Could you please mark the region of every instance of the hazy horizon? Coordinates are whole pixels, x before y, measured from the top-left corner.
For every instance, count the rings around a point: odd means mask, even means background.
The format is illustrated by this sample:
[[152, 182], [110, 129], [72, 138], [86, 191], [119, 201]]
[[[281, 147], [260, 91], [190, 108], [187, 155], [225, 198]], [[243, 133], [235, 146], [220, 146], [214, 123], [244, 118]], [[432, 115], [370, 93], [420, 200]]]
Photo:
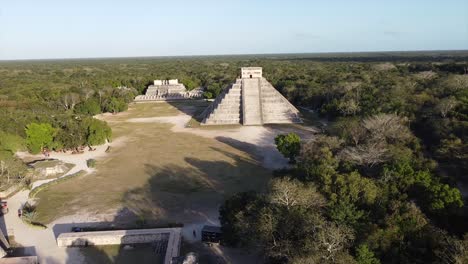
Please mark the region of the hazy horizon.
[[384, 50], [380, 51], [361, 51], [339, 52], [341, 51], [333, 52], [310, 52], [288, 53], [256, 53], [234, 54], [205, 54], [183, 55], [174, 55], [142, 56], [120, 56], [98, 57], [75, 57], [53, 58], [36, 58], [14, 59], [0, 59], [0, 62], [17, 61], [28, 61], [67, 60], [86, 60], [109, 59], [137, 59], [166, 58], [179, 58], [202, 57], [227, 57], [232, 56], [236, 57], [247, 56], [282, 56], [289, 57], [287, 56], [306, 55], [317, 55], [317, 57], [321, 57], [324, 55], [331, 55], [322, 57], [331, 57], [334, 55], [376, 55], [380, 53], [384, 54], [393, 55], [400, 53], [409, 53], [407, 54], [416, 53], [464, 53], [468, 53], [468, 49], [464, 49], [462, 50], [400, 50], [388, 51]]
[[436, 51], [449, 51], [468, 50], [468, 1], [459, 0], [437, 1], [395, 1], [383, 3], [368, 0], [362, 1], [348, 1], [332, 0], [325, 3], [300, 0], [293, 0], [286, 3], [278, 0], [268, 1], [264, 0], [250, 1], [245, 0], [220, 2], [212, 0], [190, 1], [151, 1], [147, 0], [123, 1], [69, 1], [47, 0], [43, 1], [19, 1], [4, 3], [0, 6], [0, 47], [0, 60], [69, 59], [102, 58], [206, 56], [239, 55], [373, 52]]

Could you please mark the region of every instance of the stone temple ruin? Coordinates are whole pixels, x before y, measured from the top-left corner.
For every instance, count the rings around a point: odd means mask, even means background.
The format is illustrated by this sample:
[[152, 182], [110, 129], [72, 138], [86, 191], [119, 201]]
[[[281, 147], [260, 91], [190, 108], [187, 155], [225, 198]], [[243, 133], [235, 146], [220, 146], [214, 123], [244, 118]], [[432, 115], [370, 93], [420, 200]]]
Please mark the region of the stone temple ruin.
[[148, 86], [147, 90], [145, 95], [140, 95], [136, 96], [135, 101], [164, 101], [168, 100], [191, 99], [195, 99], [202, 98], [203, 90], [199, 88], [189, 91], [185, 87], [181, 82], [180, 84], [176, 78], [172, 80], [154, 80], [153, 85]]
[[200, 125], [224, 125], [231, 124], [256, 125], [286, 123], [303, 123], [299, 116], [299, 111], [264, 78], [262, 76], [262, 67], [245, 67], [241, 69], [241, 78], [238, 78], [235, 83], [225, 89], [205, 111], [200, 115], [203, 119]]

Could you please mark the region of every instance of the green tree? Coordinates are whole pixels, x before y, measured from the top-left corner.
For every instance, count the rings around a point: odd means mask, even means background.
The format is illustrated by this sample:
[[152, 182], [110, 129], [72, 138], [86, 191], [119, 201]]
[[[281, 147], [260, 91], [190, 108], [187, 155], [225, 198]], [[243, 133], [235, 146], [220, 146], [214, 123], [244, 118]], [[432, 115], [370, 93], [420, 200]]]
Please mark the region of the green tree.
[[81, 120], [82, 119], [70, 119], [68, 116], [58, 121], [60, 128], [57, 133], [54, 137], [54, 145], [56, 149], [66, 148], [67, 149], [71, 149], [76, 148], [85, 144], [86, 138], [86, 128]]
[[436, 182], [432, 184], [428, 187], [429, 197], [429, 208], [434, 211], [441, 210], [447, 208], [453, 207], [455, 208], [459, 208], [463, 206], [463, 200], [460, 191], [456, 188], [451, 188], [449, 185]]
[[56, 134], [57, 130], [47, 123], [32, 123], [26, 126], [26, 133], [27, 137], [26, 142], [27, 146], [31, 153], [36, 154], [42, 151], [46, 147], [52, 147], [53, 141]]
[[189, 77], [186, 77], [181, 79], [181, 83], [183, 83], [188, 90], [191, 90], [199, 86], [199, 84], [196, 79], [195, 81], [194, 79]]
[[278, 150], [281, 154], [282, 153], [287, 159], [288, 157], [291, 163], [295, 163], [296, 159], [296, 158], [299, 154], [301, 146], [301, 141], [299, 136], [295, 133], [290, 133], [286, 134], [282, 134], [275, 137], [275, 143]]
[[336, 203], [332, 203], [329, 207], [329, 217], [336, 223], [350, 226], [354, 227], [358, 225], [360, 220], [364, 217], [365, 214], [363, 210], [359, 210], [354, 204], [348, 201], [339, 201]]
[[74, 109], [75, 113], [93, 116], [97, 114], [101, 113], [101, 108], [98, 101], [96, 99], [92, 98], [93, 99], [89, 99], [76, 105]]
[[254, 233], [252, 224], [258, 215], [259, 196], [253, 192], [244, 192], [242, 193], [238, 193], [226, 200], [220, 208], [220, 221], [223, 233], [223, 241], [227, 244], [233, 246], [246, 246], [251, 244], [256, 237]]
[[380, 260], [375, 257], [373, 252], [370, 250], [366, 244], [361, 244], [356, 250], [356, 259], [358, 263], [359, 264], [380, 264]]
[[348, 174], [337, 174], [333, 182], [332, 191], [330, 195], [330, 200], [334, 202], [343, 201], [348, 201], [352, 203], [366, 204], [367, 205], [373, 204], [378, 194], [379, 190], [373, 180], [361, 176], [356, 170]]
[[24, 143], [25, 145], [24, 139], [17, 135], [10, 134], [2, 131], [0, 131], [0, 151], [3, 150], [9, 151], [9, 152], [13, 153], [20, 149], [24, 148]]
[[337, 173], [339, 163], [333, 153], [338, 147], [340, 143], [336, 137], [319, 136], [314, 141], [310, 141], [303, 145], [300, 156], [297, 159], [298, 163], [297, 166], [301, 173], [299, 177], [306, 181], [314, 181], [323, 193], [330, 193], [334, 177]]
[[87, 129], [86, 138], [86, 143], [91, 146], [99, 145], [103, 144], [107, 141], [105, 140], [110, 140], [112, 132], [110, 127], [108, 126], [106, 122], [92, 118], [90, 118], [86, 120]]
[[112, 113], [115, 113], [113, 114], [127, 110], [128, 107], [124, 100], [116, 97], [112, 97], [106, 101], [104, 107], [104, 111]]
[[209, 91], [205, 91], [203, 94], [203, 96], [207, 99], [212, 99], [213, 97], [213, 96], [212, 92]]

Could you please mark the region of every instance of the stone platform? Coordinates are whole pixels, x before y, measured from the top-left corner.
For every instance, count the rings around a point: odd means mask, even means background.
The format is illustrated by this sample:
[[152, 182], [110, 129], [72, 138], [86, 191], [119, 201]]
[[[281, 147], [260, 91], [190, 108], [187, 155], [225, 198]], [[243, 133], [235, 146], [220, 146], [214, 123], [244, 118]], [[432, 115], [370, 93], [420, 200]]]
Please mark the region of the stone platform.
[[142, 101], [165, 101], [172, 100], [195, 99], [199, 99], [203, 97], [203, 89], [199, 88], [188, 91], [182, 83], [179, 83], [177, 79], [172, 80], [154, 80], [153, 84], [148, 86], [145, 95], [139, 95], [135, 97], [135, 102]]

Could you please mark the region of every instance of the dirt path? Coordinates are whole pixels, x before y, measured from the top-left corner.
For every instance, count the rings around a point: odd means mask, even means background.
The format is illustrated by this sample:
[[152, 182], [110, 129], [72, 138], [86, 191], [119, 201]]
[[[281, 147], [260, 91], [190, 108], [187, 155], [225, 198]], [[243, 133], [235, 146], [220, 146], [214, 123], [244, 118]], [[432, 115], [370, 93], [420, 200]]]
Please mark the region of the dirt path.
[[245, 150], [256, 155], [262, 162], [262, 166], [269, 169], [280, 169], [288, 166], [288, 160], [278, 152], [274, 143], [274, 139], [278, 134], [292, 132], [300, 134], [303, 139], [310, 138], [313, 133], [317, 132], [313, 127], [304, 127], [300, 128], [289, 126], [267, 127], [269, 126], [235, 126], [227, 128], [226, 127], [218, 129], [190, 128], [184, 126], [193, 118], [187, 114], [181, 114], [176, 116], [141, 118], [136, 118], [128, 119], [127, 122], [142, 123], [149, 123], [154, 122], [169, 123], [175, 125], [170, 129], [174, 132], [180, 132], [191, 133], [203, 137], [215, 139], [225, 143]]
[[40, 263], [82, 263], [83, 257], [79, 254], [79, 250], [71, 248], [69, 249], [59, 248], [56, 243], [56, 239], [51, 225], [46, 229], [33, 228], [23, 223], [17, 215], [17, 209], [23, 206], [24, 202], [28, 200], [29, 191], [27, 189], [16, 194], [8, 200], [10, 212], [3, 217], [8, 230], [13, 230], [9, 235], [14, 235], [15, 241], [24, 246], [26, 255], [37, 255], [39, 259]]
[[[82, 263], [84, 259], [77, 248], [59, 248], [56, 243], [57, 230], [54, 230], [54, 226], [59, 223], [66, 223], [69, 225], [60, 225], [68, 230], [61, 230], [61, 232], [69, 232], [74, 223], [68, 219], [60, 219], [48, 225], [46, 229], [34, 228], [25, 224], [17, 215], [17, 211], [29, 200], [29, 190], [24, 190], [17, 193], [8, 199], [10, 212], [3, 217], [7, 229], [15, 236], [15, 241], [24, 246], [26, 255], [38, 255], [40, 263]], [[123, 143], [126, 138], [120, 138], [114, 142], [95, 147], [95, 151], [86, 151], [81, 154], [60, 153], [52, 152], [49, 158], [58, 160], [76, 165], [71, 170], [59, 178], [63, 178], [83, 170], [89, 174], [95, 170], [87, 167], [86, 162], [89, 159], [97, 159], [106, 155], [106, 150], [110, 145], [115, 146]], [[24, 152], [20, 152], [16, 155], [23, 159], [43, 159], [43, 155], [34, 155]], [[33, 189], [45, 183], [52, 181], [57, 179], [50, 179], [37, 181], [33, 183]], [[91, 222], [90, 217], [81, 217], [83, 222]]]

